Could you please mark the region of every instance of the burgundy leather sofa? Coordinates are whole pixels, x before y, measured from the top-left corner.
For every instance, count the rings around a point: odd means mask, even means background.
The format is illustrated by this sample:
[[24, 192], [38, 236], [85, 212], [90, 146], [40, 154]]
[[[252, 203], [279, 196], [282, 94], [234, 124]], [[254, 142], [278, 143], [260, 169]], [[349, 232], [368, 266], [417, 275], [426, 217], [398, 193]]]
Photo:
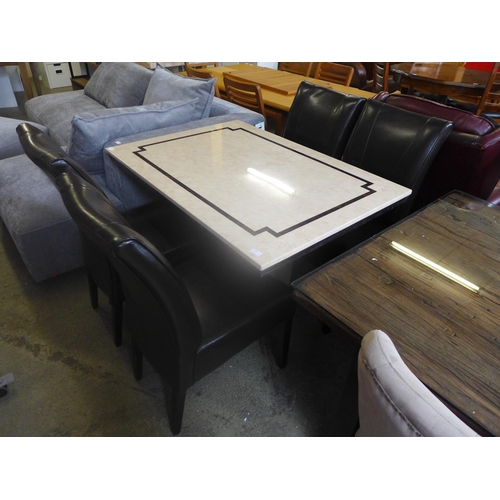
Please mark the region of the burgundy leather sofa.
[[470, 112], [449, 107], [438, 103], [414, 96], [381, 92], [373, 98], [397, 107], [429, 116], [437, 117], [453, 122], [453, 130], [436, 156], [427, 174], [413, 208], [419, 208], [446, 194], [454, 189], [458, 189], [491, 202], [500, 204], [500, 186], [494, 191], [500, 176], [500, 130], [492, 122], [485, 118], [476, 116]]

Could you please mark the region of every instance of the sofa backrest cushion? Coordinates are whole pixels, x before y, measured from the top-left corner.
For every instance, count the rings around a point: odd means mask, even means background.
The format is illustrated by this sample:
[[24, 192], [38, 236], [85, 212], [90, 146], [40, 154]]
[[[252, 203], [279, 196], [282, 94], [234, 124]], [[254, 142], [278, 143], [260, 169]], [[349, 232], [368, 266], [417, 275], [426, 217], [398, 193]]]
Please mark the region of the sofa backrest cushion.
[[485, 199], [490, 195], [500, 176], [500, 129], [495, 127], [488, 119], [460, 109], [454, 108], [415, 96], [392, 94], [381, 92], [374, 99], [399, 108], [409, 110], [423, 115], [444, 118], [453, 122], [453, 130], [438, 153], [426, 177], [414, 204], [415, 209], [420, 208], [455, 189], [461, 190], [478, 197]]
[[169, 126], [177, 125], [191, 121], [198, 99], [186, 101], [161, 102], [143, 106], [120, 108], [104, 109], [93, 112], [83, 113], [75, 116], [72, 122], [72, 132], [68, 155], [79, 163], [91, 174], [96, 174], [104, 171], [103, 147], [107, 143], [117, 138]]
[[107, 108], [124, 107], [141, 105], [146, 91], [153, 73], [152, 71], [135, 63], [125, 62], [103, 62], [95, 71], [85, 87], [84, 91], [85, 95], [89, 96]]
[[397, 107], [418, 113], [423, 115], [440, 118], [452, 122], [454, 131], [480, 136], [491, 133], [495, 127], [489, 120], [483, 117], [474, 115], [473, 113], [448, 106], [432, 101], [414, 96], [401, 94], [390, 94], [387, 92], [382, 92], [376, 95], [375, 99]]
[[170, 71], [158, 65], [151, 79], [144, 98], [144, 105], [162, 101], [189, 100], [199, 98], [192, 120], [197, 120], [205, 118], [209, 116], [214, 94], [214, 86], [216, 79], [204, 79], [188, 77], [170, 72]]

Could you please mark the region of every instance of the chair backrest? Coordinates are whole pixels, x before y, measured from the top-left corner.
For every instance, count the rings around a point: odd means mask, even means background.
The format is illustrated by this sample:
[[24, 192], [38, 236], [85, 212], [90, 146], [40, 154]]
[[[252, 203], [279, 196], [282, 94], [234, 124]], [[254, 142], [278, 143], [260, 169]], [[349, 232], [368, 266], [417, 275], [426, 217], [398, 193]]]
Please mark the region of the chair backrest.
[[496, 62], [493, 67], [491, 72], [483, 94], [479, 102], [476, 115], [480, 115], [484, 112], [489, 112], [500, 113], [500, 74], [498, 71], [500, 67], [500, 62]]
[[431, 164], [442, 145], [452, 130], [452, 122], [407, 111], [372, 99], [367, 101], [351, 135], [342, 158], [345, 162], [363, 169], [396, 183], [412, 189], [412, 193], [397, 212], [399, 218], [407, 215], [410, 209]]
[[[190, 65], [186, 64], [186, 71], [188, 76], [191, 77], [199, 78], [204, 79], [212, 79], [217, 77], [208, 71], [202, 70], [201, 70]], [[214, 85], [214, 96], [220, 98], [220, 92], [215, 82]]]
[[[82, 237], [82, 247], [85, 264], [94, 281], [103, 292], [109, 297], [116, 296], [121, 298], [121, 288], [118, 277], [110, 263], [107, 254], [96, 241], [94, 234], [101, 226], [106, 225], [109, 230], [118, 224], [122, 226], [129, 226], [128, 223], [104, 194], [71, 169], [60, 173], [56, 179], [56, 184], [65, 205], [76, 224]], [[92, 204], [98, 207], [99, 212], [98, 217], [93, 218], [92, 210], [82, 216], [82, 212]]]
[[314, 77], [315, 79], [319, 79], [346, 86], [350, 86], [353, 76], [354, 72], [354, 68], [349, 66], [331, 62], [319, 62]]
[[192, 69], [197, 69], [215, 67], [219, 67], [219, 63], [217, 62], [184, 62], [184, 64], [185, 68], [189, 76], [189, 70]]
[[103, 190], [84, 168], [71, 158], [67, 154], [57, 143], [54, 139], [29, 123], [21, 123], [16, 129], [21, 144], [26, 154], [47, 176], [55, 185], [57, 177], [62, 173], [70, 170], [75, 172], [84, 179], [104, 194]]
[[446, 407], [409, 369], [402, 359], [390, 337], [380, 330], [373, 330], [363, 338], [358, 359], [358, 405], [360, 426], [356, 436], [361, 437], [386, 437], [479, 436]]
[[283, 136], [288, 139], [320, 152], [339, 159], [341, 158], [348, 140], [366, 102], [364, 98], [338, 92], [303, 80], [299, 87], [289, 112]]
[[57, 180], [62, 198], [69, 212], [85, 238], [101, 251], [118, 273], [123, 290], [126, 304], [125, 311], [135, 339], [140, 349], [154, 368], [163, 376], [172, 376], [177, 372], [176, 368], [180, 360], [184, 362], [192, 358], [201, 340], [201, 328], [196, 311], [188, 292], [180, 278], [162, 254], [147, 240], [131, 228], [109, 201], [90, 185], [72, 172], [65, 172]]
[[390, 62], [374, 62], [373, 81], [373, 92], [377, 93], [381, 91], [389, 91], [389, 84], [390, 66]]
[[229, 101], [261, 114], [266, 118], [266, 130], [267, 128], [267, 121], [265, 109], [262, 97], [261, 89], [259, 85], [243, 81], [232, 75], [224, 74], [224, 84], [227, 97]]
[[368, 81], [372, 76], [371, 71], [369, 75], [366, 68], [363, 63], [359, 62], [336, 62], [337, 64], [341, 64], [352, 67], [354, 71], [350, 86], [362, 89], [366, 87]]
[[310, 75], [312, 66], [312, 62], [280, 62], [278, 65], [278, 70], [296, 74], [307, 77], [311, 76]]

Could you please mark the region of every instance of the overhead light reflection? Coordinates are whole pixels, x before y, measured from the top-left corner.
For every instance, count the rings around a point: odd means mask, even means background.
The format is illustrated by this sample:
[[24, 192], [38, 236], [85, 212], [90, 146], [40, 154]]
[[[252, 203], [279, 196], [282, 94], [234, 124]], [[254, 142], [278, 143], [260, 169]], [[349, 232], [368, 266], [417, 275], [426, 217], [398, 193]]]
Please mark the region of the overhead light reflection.
[[260, 172], [253, 168], [247, 168], [247, 172], [256, 177], [289, 194], [294, 194], [295, 190], [289, 186], [282, 182], [277, 179]]
[[426, 266], [443, 275], [465, 287], [475, 292], [479, 292], [479, 287], [454, 273], [448, 270], [424, 257], [409, 249], [398, 243], [393, 241], [391, 244], [395, 249]]

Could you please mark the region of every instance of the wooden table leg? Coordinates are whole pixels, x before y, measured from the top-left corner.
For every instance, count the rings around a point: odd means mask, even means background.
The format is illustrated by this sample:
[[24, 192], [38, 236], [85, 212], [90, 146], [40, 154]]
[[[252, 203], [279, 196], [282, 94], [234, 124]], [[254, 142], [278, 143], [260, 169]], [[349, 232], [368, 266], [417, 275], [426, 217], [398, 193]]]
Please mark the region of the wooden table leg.
[[19, 68], [20, 74], [27, 100], [33, 98], [33, 94], [26, 65], [26, 63], [18, 62], [13, 64], [17, 64]]
[[32, 74], [36, 90], [38, 96], [42, 96], [42, 91], [40, 81], [37, 63], [35, 62], [30, 62], [29, 64]]

